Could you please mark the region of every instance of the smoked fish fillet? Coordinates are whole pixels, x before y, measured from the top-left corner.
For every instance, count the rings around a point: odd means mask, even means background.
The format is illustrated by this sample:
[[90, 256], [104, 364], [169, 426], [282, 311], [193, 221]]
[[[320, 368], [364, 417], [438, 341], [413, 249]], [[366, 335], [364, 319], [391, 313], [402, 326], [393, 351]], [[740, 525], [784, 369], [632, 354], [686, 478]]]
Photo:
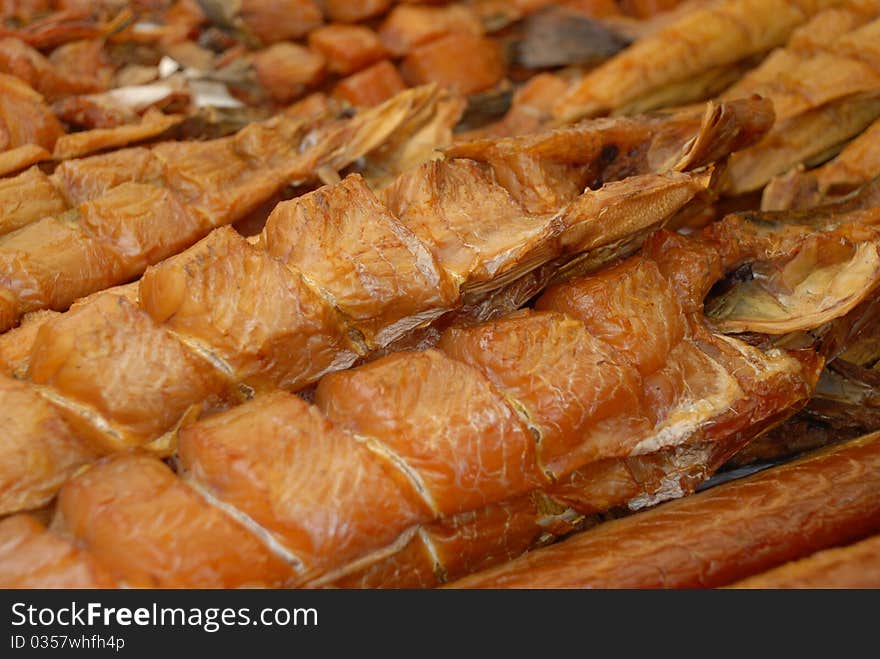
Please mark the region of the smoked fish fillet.
[[[799, 164], [821, 162], [872, 124], [880, 114], [880, 17], [860, 25], [861, 14], [854, 28], [826, 41], [810, 42], [794, 37], [787, 47], [773, 52], [758, 66], [719, 97], [728, 100], [757, 93], [773, 101], [776, 123], [762, 141], [732, 158], [725, 173], [722, 189], [725, 194], [738, 195], [760, 189], [775, 176], [783, 174]], [[803, 28], [804, 33], [815, 37], [822, 34], [821, 23], [830, 16], [824, 13], [818, 15]], [[880, 13], [879, 3], [875, 15]]]
[[726, 70], [751, 57], [760, 55], [785, 43], [795, 29], [821, 10], [843, 4], [842, 0], [722, 0], [683, 14], [673, 23], [635, 43], [576, 82], [553, 106], [553, 117], [560, 122], [571, 122], [581, 118], [608, 114], [644, 111], [664, 106], [680, 105], [701, 98], [693, 95], [695, 87], [698, 94], [711, 89], [711, 80], [724, 79]]
[[[4, 385], [0, 409], [14, 416], [15, 431], [0, 439], [2, 511], [8, 513], [40, 506], [52, 498], [60, 481], [92, 456], [149, 444], [166, 453], [178, 427], [204, 412], [235, 405], [267, 389], [301, 390], [329, 372], [342, 369], [463, 307], [490, 300], [483, 316], [506, 312], [536, 294], [548, 280], [532, 276], [538, 270], [555, 273], [555, 264], [598, 251], [597, 262], [634, 252], [643, 239], [706, 189], [710, 176], [702, 166], [753, 140], [770, 124], [765, 101], [753, 100], [725, 106], [709, 105], [703, 117], [648, 119], [605, 120], [527, 138], [516, 158], [510, 158], [513, 141], [474, 144], [466, 157], [429, 162], [402, 175], [377, 196], [358, 174], [276, 206], [259, 238], [250, 242], [228, 227], [217, 229], [190, 249], [147, 270], [136, 289], [97, 294], [62, 314], [48, 314], [2, 337], [0, 352], [11, 376], [0, 377]], [[493, 299], [497, 290], [512, 286], [525, 300]], [[523, 172], [538, 185], [521, 186]], [[51, 437], [41, 430], [48, 423], [55, 429]], [[674, 170], [701, 167], [695, 174]]]
[[723, 586], [753, 574], [829, 547], [857, 540], [880, 530], [880, 435], [872, 434], [736, 481], [730, 482], [675, 502], [605, 524], [556, 545], [532, 552], [507, 564], [458, 581], [453, 586], [459, 588], [699, 588]]
[[763, 210], [806, 209], [841, 198], [868, 182], [880, 176], [880, 119], [876, 121], [849, 143], [835, 158], [820, 166], [809, 170], [799, 167], [772, 179], [763, 190], [761, 206]]
[[[311, 404], [285, 391], [267, 392], [242, 405], [181, 428], [174, 470], [146, 453], [120, 453], [95, 463], [62, 486], [52, 531], [71, 540], [122, 584], [165, 587], [301, 586], [432, 586], [509, 558], [580, 527], [587, 516], [626, 504], [635, 509], [686, 493], [752, 437], [797, 410], [808, 399], [824, 360], [816, 350], [759, 350], [738, 339], [708, 330], [701, 303], [716, 281], [750, 263], [796, 261], [806, 242], [823, 233], [829, 244], [878, 241], [875, 228], [834, 216], [822, 227], [804, 225], [780, 227], [774, 235], [735, 216], [690, 238], [663, 230], [653, 235], [639, 254], [597, 272], [550, 288], [532, 309], [479, 325], [448, 328], [435, 348], [397, 353], [321, 379]], [[863, 285], [867, 296], [880, 279], [877, 274]]]
[[42, 96], [20, 80], [12, 76], [0, 74], [0, 152], [27, 145], [33, 145], [50, 151], [64, 132], [60, 123], [43, 100]]
[[[51, 533], [36, 519], [28, 515], [15, 515], [0, 521], [0, 581], [8, 588], [114, 588], [118, 583], [87, 553], [77, 548], [74, 544]], [[20, 562], [26, 556], [31, 557], [24, 563]]]
[[[284, 186], [308, 183], [335, 172], [382, 146], [396, 132], [396, 141], [425, 127], [412, 125], [411, 119], [418, 117], [428, 124], [436, 113], [452, 124], [455, 117], [437, 109], [458, 101], [432, 86], [409, 90], [377, 107], [361, 111], [351, 118], [337, 118], [333, 103], [308, 101], [266, 121], [251, 124], [232, 136], [204, 142], [165, 142], [149, 149], [135, 147], [62, 163], [50, 177], [35, 167], [14, 178], [0, 180], [0, 234], [0, 274], [0, 330], [10, 329], [23, 314], [40, 309], [64, 310], [77, 298], [136, 278], [149, 266], [192, 245], [216, 227], [236, 222], [272, 199]], [[439, 144], [421, 144], [424, 158]]]
[[[804, 361], [799, 373], [768, 357], [775, 349], [754, 352], [734, 338], [717, 333], [704, 334], [691, 315], [683, 341], [675, 347], [675, 312], [660, 306], [657, 282], [635, 286], [632, 280], [620, 290], [604, 282], [602, 295], [563, 285], [546, 293], [535, 307], [540, 310], [559, 310], [577, 318], [592, 332], [621, 351], [628, 351], [647, 372], [660, 367], [643, 380], [641, 399], [646, 409], [661, 410], [662, 424], [651, 418], [653, 437], [648, 439], [638, 427], [609, 428], [606, 449], [587, 456], [591, 461], [578, 468], [585, 456], [573, 445], [563, 459], [575, 470], [555, 469], [556, 482], [536, 496], [537, 492], [426, 524], [383, 560], [322, 579], [317, 583], [351, 587], [429, 587], [513, 557], [590, 524], [608, 510], [624, 506], [634, 510], [691, 492], [752, 438], [803, 406], [813, 389], [828, 343], [786, 353]], [[498, 328], [449, 330], [438, 347], [480, 368], [526, 416], [541, 448], [545, 439], [528, 396], [546, 400], [545, 387], [556, 393], [563, 388], [542, 372], [535, 372], [524, 348], [540, 332], [518, 332], [498, 321]], [[671, 233], [651, 238], [643, 251], [661, 263], [675, 262], [674, 269], [660, 269], [676, 291], [683, 315], [699, 314], [708, 272], [717, 272], [704, 251], [689, 254], [688, 243]], [[756, 259], [753, 249], [774, 251], [759, 229], [754, 235], [735, 216], [706, 232], [718, 246], [753, 246], [738, 254], [730, 252], [720, 258], [727, 265]], [[724, 408], [725, 393], [718, 373], [736, 374], [744, 398], [727, 398], [725, 412], [713, 417], [712, 405]], [[710, 345], [714, 366], [678, 352], [691, 340], [704, 349]], [[597, 399], [635, 411], [638, 403], [619, 399], [621, 380], [614, 395], [593, 389]], [[854, 311], [836, 308], [845, 326], [856, 327], [855, 319], [873, 309], [868, 303]], [[858, 286], [868, 301], [880, 281], [876, 270]], [[565, 376], [563, 365], [573, 352], [569, 349], [554, 355], [551, 368]], [[639, 442], [629, 455], [614, 457], [613, 447], [626, 448], [621, 436]], [[605, 430], [601, 421], [586, 438], [602, 438]], [[809, 239], [791, 237], [800, 245], [789, 253], [800, 255]], [[856, 227], [848, 240], [855, 250], [862, 230]], [[329, 376], [319, 385], [316, 400], [320, 407], [322, 386], [340, 375]], [[661, 354], [669, 355], [662, 367], [651, 359]], [[831, 246], [840, 238], [833, 231], [825, 237]], [[568, 412], [583, 415], [583, 401]], [[613, 268], [594, 277], [597, 282], [614, 272]], [[687, 396], [674, 384], [687, 381]], [[498, 359], [512, 345], [521, 349]], [[800, 322], [815, 323], [817, 318], [804, 315]], [[528, 372], [528, 379], [518, 375], [520, 367]], [[678, 433], [689, 439], [673, 440]], [[597, 359], [604, 369], [610, 363]]]

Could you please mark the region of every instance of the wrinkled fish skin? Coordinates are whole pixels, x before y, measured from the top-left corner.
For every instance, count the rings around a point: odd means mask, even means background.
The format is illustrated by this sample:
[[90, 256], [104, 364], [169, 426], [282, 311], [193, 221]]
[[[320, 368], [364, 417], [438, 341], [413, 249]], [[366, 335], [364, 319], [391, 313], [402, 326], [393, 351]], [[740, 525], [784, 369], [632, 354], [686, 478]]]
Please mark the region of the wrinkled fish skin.
[[[10, 329], [23, 314], [39, 309], [65, 310], [76, 298], [136, 278], [148, 266], [187, 248], [216, 227], [236, 222], [264, 204], [290, 183], [308, 183], [324, 172], [337, 172], [391, 140], [398, 149], [381, 157], [386, 172], [401, 164], [412, 166], [438, 145], [424, 142], [449, 136], [457, 113], [445, 111], [449, 104], [459, 105], [436, 87], [409, 90], [379, 107], [366, 110], [349, 119], [335, 119], [335, 106], [324, 101], [307, 101], [269, 120], [247, 126], [235, 135], [207, 142], [163, 142], [150, 149], [134, 148], [62, 163], [50, 177], [34, 169], [0, 184], [0, 212], [9, 210], [0, 223], [0, 230], [19, 230], [0, 237], [0, 288], [13, 297], [0, 329]], [[76, 150], [102, 130], [64, 136], [55, 147]], [[159, 114], [155, 119], [162, 131], [181, 119]], [[415, 136], [425, 141], [405, 152], [406, 140]], [[429, 130], [436, 120], [450, 123], [446, 130]], [[108, 130], [139, 131], [143, 126], [137, 125]]]
[[[627, 106], [661, 89], [695, 77], [711, 69], [727, 66], [785, 43], [792, 31], [821, 9], [839, 4], [834, 0], [725, 0], [685, 14], [673, 23], [634, 44], [581, 79], [554, 105], [553, 114], [556, 121], [569, 122], [584, 117], [626, 111]], [[674, 105], [700, 99], [691, 97], [678, 99], [662, 98], [665, 104]], [[641, 105], [642, 110], [651, 109]]]
[[880, 120], [877, 120], [861, 134], [854, 139], [833, 159], [819, 167], [805, 171], [800, 167], [772, 179], [763, 190], [761, 206], [763, 210], [807, 209], [834, 201], [851, 193], [863, 185], [880, 176]]
[[[880, 39], [880, 7], [877, 7], [872, 22], [860, 15], [853, 28], [826, 42], [807, 48], [795, 36], [786, 48], [775, 51], [759, 66], [721, 96], [728, 99], [756, 93], [773, 100], [777, 123], [761, 142], [732, 157], [721, 187], [724, 194], [737, 195], [760, 189], [773, 178], [802, 163], [808, 165], [825, 160], [849, 140], [860, 133], [880, 116], [880, 53], [876, 45]], [[814, 25], [826, 19], [826, 14], [819, 14], [802, 29], [808, 33]]]
[[[358, 174], [277, 206], [258, 239], [247, 240], [228, 227], [215, 230], [195, 246], [146, 270], [133, 297], [130, 290], [108, 293], [77, 304], [67, 313], [46, 316], [0, 339], [8, 372], [19, 374], [51, 404], [77, 437], [102, 454], [145, 445], [166, 453], [178, 427], [205, 411], [234, 405], [272, 387], [300, 390], [328, 372], [339, 370], [460, 308], [466, 299], [485, 300], [542, 265], [597, 249], [608, 260], [635, 250], [642, 239], [705, 189], [707, 174], [666, 170], [704, 163], [698, 135], [707, 130], [732, 147], [761, 134], [750, 127], [749, 113], [725, 112], [711, 105], [706, 115], [742, 116], [742, 129], [700, 117], [670, 118], [641, 133], [640, 157], [624, 161], [626, 172], [612, 175], [619, 163], [602, 157], [605, 145], [623, 137], [615, 121], [572, 129], [584, 137], [581, 152], [573, 154], [568, 140], [527, 138], [528, 166], [546, 174], [543, 191], [557, 204], [529, 210], [530, 199], [495, 180], [491, 156], [479, 161], [460, 158], [429, 162], [406, 173], [377, 196]], [[26, 445], [36, 453], [54, 450], [28, 430], [9, 438], [8, 453]], [[607, 178], [655, 169], [584, 192], [572, 179]], [[39, 505], [52, 496], [52, 487], [31, 488], [32, 500], [14, 499], [14, 509]], [[3, 474], [3, 491], [19, 480], [14, 467]], [[50, 456], [60, 470], [83, 459]], [[609, 226], [605, 219], [620, 215], [629, 223]], [[766, 123], [763, 112], [754, 112], [760, 127]], [[629, 242], [621, 230], [639, 237]]]
[[[634, 510], [690, 491], [754, 435], [788, 416], [807, 401], [824, 361], [811, 350], [758, 350], [734, 338], [708, 331], [702, 322], [702, 301], [714, 282], [744, 263], [775, 259], [796, 260], [803, 244], [816, 232], [827, 231], [844, 239], [854, 228], [843, 221], [833, 229], [791, 225], [775, 229], [748, 227], [734, 216], [726, 230], [711, 229], [691, 238], [662, 230], [653, 236], [640, 254], [593, 275], [551, 288], [533, 309], [474, 327], [447, 330], [436, 349], [399, 353], [321, 379], [311, 405], [288, 393], [274, 392], [180, 430], [178, 455], [179, 479], [154, 457], [118, 453], [69, 481], [62, 490], [54, 527], [71, 535], [120, 582], [163, 586], [304, 585], [433, 585], [515, 555], [589, 523], [587, 517], [625, 504]], [[867, 490], [875, 500], [840, 517], [880, 522], [871, 456], [877, 458], [877, 442], [864, 447], [864, 468], [853, 474], [854, 459], [835, 458], [829, 467], [847, 502]], [[157, 521], [151, 506], [179, 512]], [[238, 541], [218, 513], [237, 522]], [[155, 557], [185, 555], [184, 561], [167, 563]]]

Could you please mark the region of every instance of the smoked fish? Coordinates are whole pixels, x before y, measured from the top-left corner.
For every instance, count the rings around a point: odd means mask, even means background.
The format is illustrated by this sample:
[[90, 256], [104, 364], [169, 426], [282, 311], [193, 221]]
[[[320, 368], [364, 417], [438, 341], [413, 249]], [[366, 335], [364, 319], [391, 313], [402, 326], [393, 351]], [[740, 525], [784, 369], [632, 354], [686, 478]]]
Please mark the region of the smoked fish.
[[[276, 206], [259, 237], [248, 241], [229, 227], [218, 229], [191, 248], [148, 269], [136, 287], [95, 295], [62, 314], [47, 313], [2, 337], [0, 351], [9, 374], [7, 397], [20, 402], [0, 405], [15, 415], [18, 431], [3, 438], [2, 511], [34, 508], [51, 499], [60, 481], [92, 455], [148, 445], [161, 454], [169, 451], [178, 427], [201, 413], [234, 405], [271, 388], [301, 390], [329, 372], [342, 369], [464, 309], [478, 309], [477, 321], [509, 312], [539, 292], [562, 266], [580, 258], [592, 267], [636, 251], [644, 239], [707, 189], [712, 175], [704, 167], [759, 136], [769, 123], [763, 101], [746, 101], [727, 106], [708, 106], [703, 117], [603, 120], [524, 139], [473, 143], [463, 152], [404, 173], [377, 195], [358, 174]], [[49, 422], [57, 428], [50, 441], [39, 429]]]

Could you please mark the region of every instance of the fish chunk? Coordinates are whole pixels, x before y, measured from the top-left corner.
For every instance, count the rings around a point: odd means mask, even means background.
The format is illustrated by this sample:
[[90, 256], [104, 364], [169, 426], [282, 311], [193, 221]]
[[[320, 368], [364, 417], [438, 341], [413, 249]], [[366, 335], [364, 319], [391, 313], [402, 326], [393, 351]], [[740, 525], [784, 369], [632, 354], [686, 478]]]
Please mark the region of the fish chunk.
[[[53, 588], [113, 588], [118, 583], [87, 553], [76, 547], [73, 543], [50, 532], [36, 519], [27, 515], [17, 515], [0, 521], [0, 585], [5, 588], [26, 588], [30, 589]], [[28, 557], [23, 565], [22, 557]]]

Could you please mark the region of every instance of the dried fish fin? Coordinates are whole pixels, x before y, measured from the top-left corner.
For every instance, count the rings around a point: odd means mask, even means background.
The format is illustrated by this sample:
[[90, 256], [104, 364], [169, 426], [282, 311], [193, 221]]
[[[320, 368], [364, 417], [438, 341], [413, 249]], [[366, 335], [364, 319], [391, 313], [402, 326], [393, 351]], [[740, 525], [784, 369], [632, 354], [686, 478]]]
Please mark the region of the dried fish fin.
[[[449, 93], [434, 85], [425, 85], [401, 92], [380, 105], [362, 110], [336, 130], [325, 131], [313, 149], [314, 156], [297, 167], [305, 173], [317, 168], [314, 161], [320, 159], [321, 165], [338, 172], [351, 163], [380, 147], [414, 117], [423, 116], [440, 110], [447, 121], [450, 117]], [[296, 183], [300, 178], [294, 174], [293, 179]]]
[[685, 171], [703, 167], [719, 160], [726, 154], [738, 151], [750, 145], [756, 140], [759, 133], [763, 134], [773, 126], [775, 117], [771, 102], [756, 97], [749, 101], [737, 103], [720, 103], [713, 101], [707, 102], [699, 130], [692, 142], [686, 144], [680, 159], [671, 169], [675, 171]]
[[441, 157], [440, 150], [452, 143], [452, 130], [460, 118], [465, 106], [465, 99], [447, 92], [438, 91], [438, 97], [435, 103], [425, 105], [423, 109], [415, 112], [379, 147], [372, 150], [363, 167], [356, 168], [371, 188], [378, 191], [388, 186], [399, 174], [413, 169], [430, 159]]
[[[880, 281], [880, 254], [874, 243], [840, 245], [837, 240], [818, 240], [785, 264], [772, 264], [766, 269], [752, 268], [752, 279], [742, 282], [726, 293], [713, 298], [707, 306], [706, 314], [718, 331], [729, 333], [754, 332], [764, 334], [785, 334], [821, 325], [847, 313], [873, 294]], [[863, 289], [864, 281], [874, 281], [878, 283]]]
[[806, 407], [789, 421], [751, 443], [730, 460], [729, 466], [733, 467], [782, 458], [880, 430], [880, 320], [877, 313], [865, 328], [855, 330], [856, 338], [847, 341], [839, 356], [828, 364], [819, 379], [815, 392]]
[[[823, 337], [825, 355], [832, 359], [842, 344], [836, 332], [854, 332], [859, 328], [836, 328], [833, 322], [859, 306], [865, 314], [874, 306], [872, 292], [875, 287], [872, 273], [877, 267], [877, 227], [880, 222], [880, 208], [877, 204], [880, 184], [875, 183], [839, 202], [807, 211], [783, 211], [732, 215], [703, 233], [728, 245], [731, 274], [723, 287], [718, 287], [705, 303], [706, 314], [713, 326], [728, 332], [773, 335], [775, 345], [792, 347], [804, 339], [811, 345]], [[738, 246], [731, 240], [733, 233], [741, 236]], [[759, 266], [751, 260], [756, 256], [763, 261]], [[801, 333], [806, 327], [813, 328], [805, 336]]]

